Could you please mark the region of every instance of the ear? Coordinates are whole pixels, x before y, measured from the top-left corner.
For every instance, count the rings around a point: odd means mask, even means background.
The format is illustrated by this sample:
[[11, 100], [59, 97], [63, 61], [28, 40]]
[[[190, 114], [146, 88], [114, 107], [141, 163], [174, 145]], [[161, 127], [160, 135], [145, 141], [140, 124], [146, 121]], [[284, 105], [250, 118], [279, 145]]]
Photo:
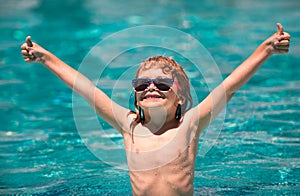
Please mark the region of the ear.
[[178, 102], [177, 103], [181, 105], [186, 101], [186, 100], [187, 99], [182, 96], [178, 96]]
[[177, 103], [181, 105], [182, 105], [183, 102], [180, 98]]

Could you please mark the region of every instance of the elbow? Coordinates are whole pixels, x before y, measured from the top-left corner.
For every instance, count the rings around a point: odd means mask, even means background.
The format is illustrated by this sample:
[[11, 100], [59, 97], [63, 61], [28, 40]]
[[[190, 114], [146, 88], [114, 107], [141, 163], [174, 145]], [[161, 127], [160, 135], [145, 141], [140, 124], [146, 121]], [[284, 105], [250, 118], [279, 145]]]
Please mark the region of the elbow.
[[235, 84], [230, 83], [227, 81], [228, 82], [224, 82], [223, 85], [225, 91], [225, 95], [228, 102], [231, 98], [232, 98], [236, 91], [238, 91], [239, 87], [238, 89], [238, 86], [234, 85]]
[[226, 96], [227, 102], [234, 96], [235, 92], [236, 91], [230, 91], [226, 93]]
[[238, 89], [233, 86], [223, 86], [225, 87], [225, 91], [227, 102], [230, 100]]

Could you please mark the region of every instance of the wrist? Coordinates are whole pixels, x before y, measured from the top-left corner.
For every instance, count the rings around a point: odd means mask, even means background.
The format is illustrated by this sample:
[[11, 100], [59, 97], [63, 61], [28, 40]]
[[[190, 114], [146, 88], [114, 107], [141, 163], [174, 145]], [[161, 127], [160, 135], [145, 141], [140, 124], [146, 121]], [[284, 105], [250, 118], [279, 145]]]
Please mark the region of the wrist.
[[39, 56], [36, 56], [37, 60], [37, 62], [41, 63], [42, 64], [46, 65], [54, 61], [55, 60], [55, 56], [51, 53], [48, 51], [46, 50], [44, 51], [40, 53], [39, 52]]
[[264, 53], [268, 56], [270, 56], [274, 54], [274, 49], [271, 39], [270, 41], [269, 39], [265, 41], [261, 44], [260, 49], [261, 49], [260, 52], [263, 53]]

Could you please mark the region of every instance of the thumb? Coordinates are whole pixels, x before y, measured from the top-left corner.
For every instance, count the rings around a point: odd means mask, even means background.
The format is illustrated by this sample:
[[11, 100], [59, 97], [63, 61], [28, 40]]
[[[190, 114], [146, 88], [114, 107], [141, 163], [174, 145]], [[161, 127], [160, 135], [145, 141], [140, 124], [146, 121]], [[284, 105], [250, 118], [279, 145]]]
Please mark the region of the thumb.
[[277, 34], [279, 35], [283, 35], [283, 26], [279, 23], [277, 23], [277, 29], [278, 27]]
[[27, 36], [26, 39], [26, 44], [30, 47], [34, 46], [33, 45], [32, 41], [31, 40], [31, 36]]

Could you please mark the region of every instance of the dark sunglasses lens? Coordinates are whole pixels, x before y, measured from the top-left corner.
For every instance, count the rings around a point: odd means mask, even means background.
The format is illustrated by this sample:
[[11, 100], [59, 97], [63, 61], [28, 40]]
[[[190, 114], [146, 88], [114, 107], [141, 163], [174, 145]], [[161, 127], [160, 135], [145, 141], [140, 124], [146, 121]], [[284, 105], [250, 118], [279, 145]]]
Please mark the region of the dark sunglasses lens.
[[171, 87], [173, 84], [173, 80], [169, 79], [158, 79], [155, 81], [155, 85], [159, 90], [164, 91], [168, 91]]
[[133, 81], [133, 86], [136, 91], [144, 91], [149, 85], [148, 80], [142, 80], [138, 79]]
[[135, 88], [136, 91], [144, 91], [146, 88], [147, 90], [148, 84], [142, 84], [136, 87]]

